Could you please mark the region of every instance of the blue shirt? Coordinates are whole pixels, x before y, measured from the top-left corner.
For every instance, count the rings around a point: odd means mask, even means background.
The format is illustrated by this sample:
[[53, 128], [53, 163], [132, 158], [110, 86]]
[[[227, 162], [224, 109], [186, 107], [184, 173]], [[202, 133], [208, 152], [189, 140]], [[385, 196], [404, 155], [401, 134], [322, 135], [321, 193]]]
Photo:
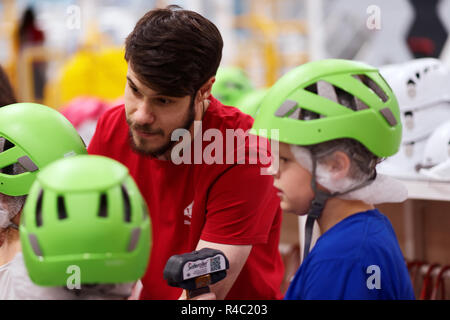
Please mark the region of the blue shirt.
[[355, 214], [348, 217], [332, 227], [319, 238], [316, 244], [300, 267], [291, 283], [285, 296], [285, 300], [308, 299], [410, 299], [415, 299], [407, 267], [391, 224], [385, 216], [376, 209]]

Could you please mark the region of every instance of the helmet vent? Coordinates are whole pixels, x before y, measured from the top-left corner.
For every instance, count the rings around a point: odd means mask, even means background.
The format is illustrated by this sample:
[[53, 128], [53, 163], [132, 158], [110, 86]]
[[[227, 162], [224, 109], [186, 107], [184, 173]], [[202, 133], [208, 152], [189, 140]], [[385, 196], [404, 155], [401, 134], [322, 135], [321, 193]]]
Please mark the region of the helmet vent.
[[[7, 151], [7, 150], [13, 148], [15, 145], [13, 143], [6, 139], [2, 137], [0, 137], [0, 153]], [[13, 175], [14, 173], [14, 169], [12, 164], [0, 169], [0, 173], [2, 173], [8, 175]]]
[[307, 121], [312, 120], [318, 119], [322, 116], [321, 115], [312, 111], [302, 108], [301, 109], [297, 109], [300, 111], [298, 117], [299, 120]]
[[108, 216], [107, 199], [107, 197], [105, 193], [102, 193], [100, 197], [100, 205], [98, 215], [99, 217], [103, 217], [104, 218]]
[[330, 100], [336, 102], [338, 101], [337, 93], [336, 92], [336, 88], [331, 84], [325, 81], [318, 81], [316, 85], [317, 87], [317, 94]]
[[[362, 110], [369, 109], [367, 105], [355, 96], [348, 92], [325, 81], [321, 80], [311, 85], [305, 89], [310, 92], [330, 100], [354, 111], [358, 111]], [[315, 119], [319, 117], [315, 117]]]
[[122, 190], [123, 199], [124, 205], [124, 221], [127, 222], [131, 222], [131, 207], [129, 195], [127, 190], [125, 186], [123, 184], [121, 188]]
[[227, 82], [225, 85], [226, 87], [230, 89], [243, 90], [244, 88], [242, 84], [238, 83], [231, 82]]
[[5, 138], [0, 137], [0, 153], [4, 151], [4, 148], [6, 140]]
[[283, 103], [277, 110], [275, 113], [275, 116], [280, 117], [284, 117], [290, 113], [290, 112], [295, 111], [294, 108], [297, 108], [297, 102], [292, 100], [287, 100], [283, 102]]
[[42, 218], [42, 207], [43, 195], [43, 191], [42, 189], [39, 193], [36, 206], [36, 223], [37, 227], [41, 227], [43, 223]]
[[9, 149], [14, 147], [15, 145], [13, 143], [6, 139], [2, 137], [0, 137], [0, 153], [8, 150]]
[[137, 245], [139, 242], [141, 231], [141, 229], [140, 228], [136, 228], [132, 230], [130, 241], [127, 249], [129, 253], [130, 252], [134, 251], [137, 246]]
[[298, 108], [298, 105], [296, 101], [290, 100], [286, 100], [280, 107], [276, 112], [275, 115], [279, 117], [283, 117], [287, 116], [290, 118], [298, 120], [303, 120], [305, 121], [317, 119], [322, 117], [323, 116], [317, 113], [306, 109], [300, 108]]
[[27, 156], [24, 156], [18, 159], [18, 163], [29, 172], [33, 172], [38, 170], [39, 169], [33, 161]]
[[394, 126], [397, 124], [397, 120], [396, 120], [394, 115], [390, 109], [389, 108], [385, 108], [381, 110], [380, 111], [380, 112], [389, 124], [390, 126]]
[[58, 219], [63, 220], [67, 218], [67, 213], [65, 205], [64, 199], [62, 196], [58, 196], [57, 200], [58, 214]]
[[296, 108], [294, 112], [289, 116], [289, 118], [296, 119], [300, 119], [300, 113], [302, 109], [300, 108]]
[[43, 254], [41, 248], [40, 248], [38, 240], [36, 235], [34, 234], [29, 234], [28, 239], [29, 237], [30, 244], [36, 256], [41, 257], [43, 257]]
[[388, 99], [388, 97], [386, 93], [379, 87], [377, 83], [367, 76], [365, 75], [354, 75], [353, 77], [358, 80], [359, 80], [365, 85], [371, 89], [383, 102], [386, 102]]

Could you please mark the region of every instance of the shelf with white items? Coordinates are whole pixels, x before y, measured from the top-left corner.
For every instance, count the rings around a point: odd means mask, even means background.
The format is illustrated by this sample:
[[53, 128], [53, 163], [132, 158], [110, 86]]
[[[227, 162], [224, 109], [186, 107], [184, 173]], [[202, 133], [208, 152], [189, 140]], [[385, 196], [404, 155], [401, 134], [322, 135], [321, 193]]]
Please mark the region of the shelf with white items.
[[397, 179], [405, 185], [408, 190], [408, 199], [427, 200], [450, 201], [450, 182], [446, 182], [426, 180], [417, 180]]

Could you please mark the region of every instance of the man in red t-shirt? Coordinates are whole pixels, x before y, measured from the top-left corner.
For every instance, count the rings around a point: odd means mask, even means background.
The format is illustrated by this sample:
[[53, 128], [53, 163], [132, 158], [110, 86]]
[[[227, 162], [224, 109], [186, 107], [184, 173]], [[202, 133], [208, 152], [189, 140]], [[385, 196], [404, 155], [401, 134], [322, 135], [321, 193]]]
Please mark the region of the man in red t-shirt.
[[[260, 173], [267, 161], [252, 162], [252, 151], [258, 146], [244, 133], [252, 127], [253, 119], [232, 107], [224, 106], [210, 94], [221, 58], [223, 44], [221, 36], [215, 25], [197, 13], [171, 5], [165, 9], [156, 9], [149, 12], [140, 20], [126, 41], [126, 59], [128, 63], [127, 84], [125, 90], [125, 104], [111, 109], [102, 116], [88, 150], [92, 154], [104, 155], [117, 160], [128, 167], [147, 202], [152, 223], [153, 235], [152, 251], [147, 271], [142, 280], [143, 287], [140, 299], [177, 299], [185, 296], [180, 289], [168, 286], [163, 277], [163, 269], [170, 256], [208, 247], [223, 251], [231, 264], [225, 279], [210, 288], [218, 299], [282, 299], [280, 288], [284, 270], [278, 248], [281, 223], [280, 201], [273, 186], [273, 177]], [[232, 142], [225, 139], [230, 130], [236, 134]], [[188, 134], [181, 139], [172, 139], [180, 131]], [[229, 158], [230, 150], [238, 156]], [[179, 163], [180, 158], [190, 160]], [[223, 146], [218, 142], [223, 136]], [[242, 143], [234, 145], [236, 139]]]

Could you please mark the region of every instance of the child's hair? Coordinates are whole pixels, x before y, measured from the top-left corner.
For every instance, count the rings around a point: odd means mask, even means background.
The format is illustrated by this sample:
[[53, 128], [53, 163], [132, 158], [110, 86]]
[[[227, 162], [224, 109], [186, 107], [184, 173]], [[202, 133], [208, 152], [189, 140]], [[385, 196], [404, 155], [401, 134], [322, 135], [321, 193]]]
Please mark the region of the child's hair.
[[378, 157], [371, 152], [363, 145], [359, 142], [353, 139], [347, 138], [342, 138], [321, 143], [309, 146], [305, 146], [315, 157], [320, 164], [330, 155], [335, 151], [344, 151], [351, 160], [350, 170], [348, 176], [350, 178], [357, 181], [364, 181], [371, 177], [375, 174], [377, 164], [385, 159]]

